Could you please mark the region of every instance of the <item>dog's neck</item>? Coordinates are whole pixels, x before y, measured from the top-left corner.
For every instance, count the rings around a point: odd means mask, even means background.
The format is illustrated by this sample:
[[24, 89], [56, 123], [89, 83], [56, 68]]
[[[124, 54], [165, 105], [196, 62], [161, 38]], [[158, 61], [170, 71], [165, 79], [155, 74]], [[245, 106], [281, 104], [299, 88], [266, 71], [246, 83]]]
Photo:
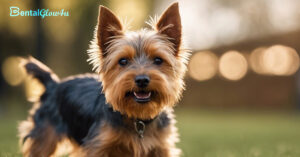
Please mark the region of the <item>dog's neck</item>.
[[118, 118], [119, 123], [123, 123], [121, 125], [125, 126], [127, 129], [134, 130], [140, 138], [143, 138], [144, 133], [146, 130], [148, 125], [150, 125], [157, 119], [167, 119], [165, 112], [158, 115], [152, 119], [144, 119], [134, 118], [130, 118], [126, 115], [122, 114], [118, 111], [113, 111], [113, 109], [111, 108], [109, 109], [115, 114], [119, 115]]
[[[120, 113], [122, 116], [122, 120], [126, 126], [130, 128], [131, 129], [135, 130], [135, 131], [139, 137], [139, 138], [143, 138], [144, 136], [144, 132], [145, 132], [147, 127], [146, 126], [150, 125], [152, 122], [156, 120], [159, 115], [155, 117], [152, 119], [145, 119], [147, 120], [143, 119], [135, 118], [130, 118], [126, 115]], [[116, 112], [118, 112], [117, 110]]]
[[134, 128], [137, 133], [139, 137], [139, 138], [143, 138], [144, 133], [146, 128], [146, 125], [148, 125], [154, 121], [158, 116], [154, 117], [156, 118], [145, 120], [137, 119], [133, 119]]

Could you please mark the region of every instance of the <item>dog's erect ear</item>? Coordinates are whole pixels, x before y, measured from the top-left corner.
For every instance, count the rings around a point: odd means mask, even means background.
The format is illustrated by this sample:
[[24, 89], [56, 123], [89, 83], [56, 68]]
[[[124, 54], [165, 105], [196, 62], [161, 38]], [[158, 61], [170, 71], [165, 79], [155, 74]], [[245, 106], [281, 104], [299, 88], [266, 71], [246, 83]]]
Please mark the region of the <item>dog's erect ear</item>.
[[111, 40], [115, 37], [119, 36], [123, 34], [122, 30], [122, 26], [120, 21], [109, 9], [105, 7], [100, 5], [99, 10], [98, 24], [97, 31], [97, 35], [98, 45], [101, 50], [102, 55], [104, 58], [107, 54], [106, 51], [109, 44]]
[[156, 25], [156, 29], [157, 29], [159, 33], [166, 35], [169, 39], [174, 45], [174, 49], [178, 52], [181, 42], [181, 29], [182, 31], [181, 22], [181, 18], [180, 18], [178, 2], [175, 2], [166, 9], [159, 19], [159, 20]]

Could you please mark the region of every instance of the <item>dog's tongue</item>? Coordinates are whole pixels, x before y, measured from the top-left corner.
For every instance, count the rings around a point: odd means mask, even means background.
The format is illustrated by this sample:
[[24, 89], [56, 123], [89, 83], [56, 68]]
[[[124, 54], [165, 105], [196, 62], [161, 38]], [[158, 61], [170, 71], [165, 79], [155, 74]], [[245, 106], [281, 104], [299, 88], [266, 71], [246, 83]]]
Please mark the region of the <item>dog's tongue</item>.
[[151, 92], [134, 92], [135, 97], [139, 99], [146, 99], [150, 98], [151, 94]]

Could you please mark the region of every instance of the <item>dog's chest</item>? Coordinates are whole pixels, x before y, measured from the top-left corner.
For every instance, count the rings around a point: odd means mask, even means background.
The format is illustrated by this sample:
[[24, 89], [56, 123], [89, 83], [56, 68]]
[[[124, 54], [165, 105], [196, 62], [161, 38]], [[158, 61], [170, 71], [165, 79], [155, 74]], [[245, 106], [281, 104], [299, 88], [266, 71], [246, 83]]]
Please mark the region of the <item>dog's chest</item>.
[[121, 128], [117, 129], [107, 124], [101, 126], [101, 132], [97, 138], [98, 143], [100, 144], [97, 150], [101, 150], [104, 152], [97, 152], [97, 155], [107, 155], [111, 157], [119, 157], [121, 153], [123, 157], [143, 157], [152, 156], [153, 152], [158, 148], [165, 143], [165, 133], [164, 129], [162, 130], [158, 129], [155, 125], [150, 126], [146, 126], [144, 132], [143, 137], [140, 137], [138, 133], [134, 130], [130, 130], [129, 128]]

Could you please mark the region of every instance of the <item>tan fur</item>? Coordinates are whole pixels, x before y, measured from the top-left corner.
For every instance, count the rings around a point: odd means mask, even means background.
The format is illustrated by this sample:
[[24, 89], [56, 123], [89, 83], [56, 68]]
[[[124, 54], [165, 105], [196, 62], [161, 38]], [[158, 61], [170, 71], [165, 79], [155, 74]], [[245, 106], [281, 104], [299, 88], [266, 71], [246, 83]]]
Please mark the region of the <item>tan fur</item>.
[[[97, 34], [98, 44], [99, 45], [101, 50], [104, 52], [106, 51], [107, 45], [110, 42], [111, 38], [109, 37], [113, 36], [122, 35], [122, 27], [121, 23], [113, 13], [108, 9], [106, 7], [100, 6], [99, 10], [99, 16], [97, 28], [98, 28]], [[107, 54], [105, 53], [101, 54], [104, 56]]]
[[146, 128], [145, 137], [142, 139], [137, 136], [135, 132], [130, 131], [126, 129], [117, 130], [110, 125], [104, 124], [101, 125], [99, 135], [91, 141], [85, 146], [84, 150], [81, 155], [83, 156], [96, 157], [100, 156], [103, 157], [120, 157], [120, 155], [123, 157], [170, 157], [168, 156], [176, 157], [180, 154], [180, 150], [175, 147], [175, 144], [178, 140], [178, 136], [176, 127], [174, 125], [176, 120], [172, 120], [170, 126], [161, 130], [153, 123]]
[[[175, 50], [178, 51], [180, 47], [181, 41], [181, 34], [182, 30], [181, 21], [179, 13], [179, 8], [178, 3], [175, 3], [169, 7], [162, 15], [156, 25], [156, 29], [158, 30], [160, 34], [166, 35], [170, 41], [171, 43], [172, 41]], [[177, 56], [177, 53], [176, 54]]]
[[[180, 151], [175, 145], [178, 141], [178, 135], [172, 108], [179, 100], [184, 89], [184, 83], [183, 79], [185, 74], [187, 61], [189, 54], [182, 44], [181, 29], [181, 22], [178, 7], [178, 3], [173, 3], [162, 15], [152, 30], [145, 29], [135, 32], [125, 31], [119, 19], [107, 8], [100, 6], [98, 22], [95, 32], [95, 37], [88, 52], [90, 58], [88, 61], [93, 65], [95, 70], [99, 73], [106, 99], [113, 109], [125, 115], [123, 121], [125, 128], [115, 128], [107, 122], [102, 122], [98, 127], [98, 133], [94, 138], [87, 141], [81, 146], [75, 144], [69, 140], [68, 142], [73, 148], [71, 156], [82, 157], [179, 157]], [[41, 157], [54, 155], [58, 143], [64, 141], [66, 137], [57, 136], [53, 127], [49, 124], [45, 124], [45, 128], [36, 136], [25, 141], [22, 151], [25, 156]], [[144, 90], [152, 92], [151, 101], [141, 104], [135, 101], [132, 97], [128, 97], [128, 93], [139, 90], [135, 82], [135, 78], [139, 75], [147, 75], [151, 80], [148, 85]], [[134, 122], [138, 119], [147, 120], [154, 119], [151, 123], [146, 126], [143, 139], [139, 137], [134, 127]], [[33, 128], [33, 123], [31, 118], [20, 125], [20, 136], [22, 140]], [[158, 120], [157, 116], [163, 112], [167, 113], [170, 123], [161, 128], [158, 125]], [[129, 64], [125, 66], [121, 66], [118, 61], [123, 58], [127, 59]], [[154, 59], [158, 57], [164, 61], [160, 65], [154, 64]], [[37, 107], [33, 108], [31, 115], [34, 113]]]
[[[164, 41], [158, 37], [152, 37], [144, 40], [143, 50], [148, 59], [153, 59], [156, 57], [160, 57], [165, 61], [162, 65], [158, 67], [151, 62], [143, 65], [133, 58], [139, 55], [126, 45], [119, 44], [121, 43], [127, 43], [123, 40], [131, 40], [125, 37], [114, 42], [119, 42], [118, 49], [107, 54], [107, 57], [103, 60], [100, 72], [101, 80], [103, 84], [103, 90], [106, 95], [108, 101], [113, 107], [116, 110], [131, 117], [145, 119], [153, 118], [160, 112], [161, 112], [164, 106], [173, 106], [179, 99], [184, 88], [183, 76], [186, 68], [184, 60], [185, 58], [175, 56], [174, 52], [170, 46], [166, 44], [162, 44]], [[134, 90], [136, 87], [133, 79], [140, 74], [150, 75], [151, 81], [148, 87], [148, 90], [158, 93], [157, 99], [149, 103], [142, 106], [131, 99], [126, 99], [125, 96], [126, 92]], [[125, 68], [118, 65], [118, 60], [122, 58], [127, 58], [131, 64], [130, 66]], [[143, 34], [136, 34], [142, 37]], [[114, 50], [114, 47], [110, 48]], [[133, 51], [135, 54], [133, 57]]]
[[35, 103], [29, 113], [30, 114], [27, 120], [20, 123], [18, 128], [19, 132], [19, 137], [20, 141], [19, 142], [23, 156], [28, 157], [47, 157], [51, 156], [55, 157], [58, 156], [62, 156], [68, 154], [72, 155], [76, 153], [79, 148], [79, 146], [74, 142], [66, 137], [57, 135], [56, 132], [52, 126], [46, 123], [43, 129], [39, 130], [38, 136], [35, 136], [35, 138], [28, 138], [24, 142], [25, 136], [26, 136], [31, 132], [34, 127], [32, 116], [36, 111], [39, 107], [40, 105], [39, 103]]
[[54, 156], [52, 157], [61, 156], [66, 154], [70, 154], [75, 151], [78, 146], [72, 141], [65, 137], [56, 135], [56, 132], [52, 126], [46, 123], [43, 129], [39, 130], [39, 135], [35, 138], [28, 138], [24, 142], [25, 137], [32, 131], [34, 127], [34, 123], [32, 118], [37, 109], [40, 107], [40, 103], [35, 103], [29, 112], [29, 115], [27, 119], [27, 120], [20, 122], [18, 129], [19, 133], [19, 140], [20, 138], [19, 145], [20, 145], [23, 156], [28, 157], [43, 157]]
[[[22, 152], [24, 156], [29, 157], [48, 157], [54, 153], [56, 149], [56, 144], [60, 141], [60, 137], [56, 135], [56, 133], [54, 129], [49, 125], [47, 126], [45, 126], [45, 128], [39, 132], [39, 136], [38, 136], [34, 138], [28, 138], [25, 142], [22, 147]], [[27, 127], [31, 127], [29, 123], [24, 122], [22, 125], [22, 127], [26, 127], [25, 125], [29, 125]]]

